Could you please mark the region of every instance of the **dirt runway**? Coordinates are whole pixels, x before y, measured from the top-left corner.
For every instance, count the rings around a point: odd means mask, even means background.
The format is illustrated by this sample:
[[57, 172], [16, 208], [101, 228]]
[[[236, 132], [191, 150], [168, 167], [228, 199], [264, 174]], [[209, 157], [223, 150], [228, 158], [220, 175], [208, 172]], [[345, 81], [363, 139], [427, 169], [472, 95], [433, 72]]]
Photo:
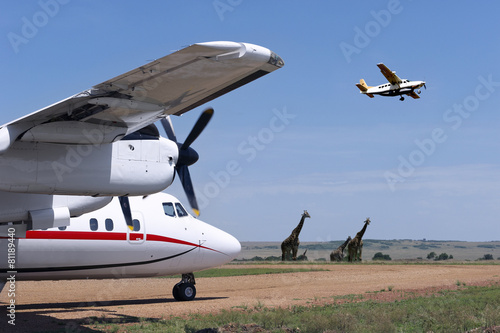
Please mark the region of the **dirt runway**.
[[[17, 281], [16, 286], [16, 324], [15, 328], [7, 324], [6, 305], [10, 300], [6, 287], [0, 296], [0, 300], [4, 314], [0, 315], [0, 331], [5, 332], [4, 328], [14, 331], [26, 332], [36, 330], [44, 331], [59, 330], [70, 332], [93, 332], [85, 326], [89, 318], [96, 317], [111, 322], [115, 319], [125, 322], [139, 322], [140, 318], [167, 318], [171, 316], [181, 316], [192, 313], [207, 313], [227, 309], [260, 306], [270, 307], [329, 303], [333, 303], [337, 296], [359, 294], [376, 294], [380, 297], [387, 295], [388, 299], [406, 293], [426, 293], [434, 288], [443, 289], [452, 289], [460, 285], [479, 285], [495, 282], [500, 284], [500, 265], [352, 265], [313, 265], [309, 267], [326, 271], [215, 278], [200, 278], [196, 280], [197, 295], [195, 300], [190, 302], [175, 302], [170, 292], [177, 280], [165, 278], [110, 280], [38, 281]], [[296, 267], [304, 268], [309, 266], [301, 265]], [[291, 268], [296, 266], [286, 265]]]

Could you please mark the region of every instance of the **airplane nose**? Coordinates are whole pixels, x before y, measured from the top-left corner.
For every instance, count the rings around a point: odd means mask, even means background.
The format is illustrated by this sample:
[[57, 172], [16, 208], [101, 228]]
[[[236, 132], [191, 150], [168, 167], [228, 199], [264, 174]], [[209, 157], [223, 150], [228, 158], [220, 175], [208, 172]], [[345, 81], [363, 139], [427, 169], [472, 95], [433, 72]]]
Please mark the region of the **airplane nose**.
[[227, 233], [222, 231], [224, 233], [223, 234], [219, 243], [217, 247], [217, 250], [221, 252], [227, 256], [227, 261], [225, 262], [229, 262], [231, 261], [237, 257], [241, 251], [241, 245], [239, 241], [233, 236]]
[[224, 231], [201, 221], [197, 219], [197, 223], [204, 224], [205, 231], [203, 235], [204, 240], [199, 242], [205, 250], [204, 253], [204, 262], [207, 266], [205, 268], [218, 266], [230, 262], [238, 256], [241, 250], [241, 245], [235, 237]]

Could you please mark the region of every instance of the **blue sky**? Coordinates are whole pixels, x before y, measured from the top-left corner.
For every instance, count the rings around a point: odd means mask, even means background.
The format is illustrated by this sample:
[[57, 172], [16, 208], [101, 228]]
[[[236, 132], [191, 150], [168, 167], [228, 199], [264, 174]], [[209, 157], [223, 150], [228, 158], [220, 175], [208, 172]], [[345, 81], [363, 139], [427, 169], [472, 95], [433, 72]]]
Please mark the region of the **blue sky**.
[[[207, 129], [193, 145], [201, 156], [200, 161], [190, 169], [202, 209], [201, 219], [224, 229], [243, 241], [282, 241], [298, 223], [304, 208], [311, 214], [300, 235], [302, 241], [337, 241], [356, 234], [367, 216], [373, 220], [364, 237], [378, 239], [420, 239], [481, 241], [500, 240], [500, 188], [499, 126], [500, 84], [499, 3], [493, 2], [378, 1], [335, 2], [219, 0], [211, 1], [92, 1], [42, 0], [7, 3], [0, 14], [1, 104], [0, 123], [4, 123], [51, 104], [190, 44], [198, 42], [225, 40], [254, 43], [271, 49], [284, 59], [285, 67], [209, 103], [217, 111]], [[386, 80], [375, 65], [381, 61], [403, 78], [428, 82], [420, 100], [361, 96], [355, 84], [363, 77], [369, 85], [383, 84]], [[178, 139], [185, 138], [202, 110], [203, 106], [173, 120]], [[188, 204], [179, 184], [175, 182], [167, 191]], [[228, 174], [228, 164], [237, 167]]]

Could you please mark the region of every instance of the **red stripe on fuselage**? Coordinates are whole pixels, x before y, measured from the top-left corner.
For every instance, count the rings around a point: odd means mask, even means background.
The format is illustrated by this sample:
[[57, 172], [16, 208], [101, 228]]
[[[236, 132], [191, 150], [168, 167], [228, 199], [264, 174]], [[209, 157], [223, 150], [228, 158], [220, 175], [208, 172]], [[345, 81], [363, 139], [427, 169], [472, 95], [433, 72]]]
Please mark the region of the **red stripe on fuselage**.
[[[116, 240], [127, 241], [127, 233], [115, 232], [97, 232], [75, 231], [46, 231], [32, 230], [26, 232], [26, 239], [40, 239], [79, 240]], [[154, 241], [179, 244], [198, 247], [209, 250], [221, 253], [220, 251], [197, 244], [173, 238], [152, 234], [146, 234], [146, 241]], [[141, 233], [130, 233], [130, 239], [142, 238], [144, 235]]]
[[109, 232], [91, 232], [69, 231], [42, 231], [34, 230], [26, 232], [26, 239], [54, 239], [77, 240], [127, 240], [127, 233]]

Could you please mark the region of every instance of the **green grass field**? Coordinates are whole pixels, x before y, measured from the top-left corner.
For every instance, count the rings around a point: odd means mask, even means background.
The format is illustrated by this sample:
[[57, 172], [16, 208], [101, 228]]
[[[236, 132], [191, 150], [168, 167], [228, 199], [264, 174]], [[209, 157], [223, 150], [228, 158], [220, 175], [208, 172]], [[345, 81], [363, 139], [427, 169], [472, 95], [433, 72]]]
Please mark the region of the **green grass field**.
[[[301, 272], [323, 271], [327, 269], [321, 269], [321, 267], [315, 268], [304, 268], [270, 267], [248, 268], [243, 265], [238, 265], [233, 268], [215, 268], [202, 271], [196, 273], [196, 278], [217, 277], [242, 276], [255, 275], [288, 273]], [[178, 275], [165, 277], [163, 278], [169, 278], [178, 279], [182, 276]]]
[[118, 324], [101, 324], [99, 318], [94, 318], [89, 328], [110, 332], [196, 332], [203, 329], [223, 327], [230, 324], [242, 333], [252, 324], [264, 329], [268, 332], [379, 332], [466, 332], [473, 329], [500, 326], [500, 285], [487, 287], [465, 287], [456, 291], [444, 291], [429, 297], [421, 297], [394, 302], [385, 302], [367, 301], [321, 306], [296, 306], [289, 308], [278, 308], [272, 309], [263, 307], [257, 303], [252, 307], [245, 307], [208, 315], [191, 315], [187, 318], [172, 317], [154, 321], [143, 319], [137, 324], [122, 326]]
[[[234, 329], [230, 332], [245, 332], [251, 327], [257, 327], [265, 332], [415, 332], [467, 332], [474, 329], [482, 329], [476, 332], [483, 332], [482, 328], [500, 326], [500, 284], [496, 283], [486, 287], [467, 286], [457, 282], [458, 290], [446, 290], [423, 296], [418, 296], [387, 302], [370, 300], [364, 295], [351, 295], [332, 298], [329, 305], [294, 306], [285, 308], [267, 308], [258, 302], [251, 306], [242, 306], [208, 315], [193, 314], [183, 318], [172, 316], [161, 320], [137, 318], [138, 323], [126, 324], [118, 322], [111, 324], [104, 318], [91, 318], [89, 329], [107, 332], [196, 332], [203, 329], [224, 327]], [[229, 276], [244, 274], [253, 274], [285, 273], [297, 270], [284, 267], [250, 268], [243, 265], [234, 265], [238, 267], [206, 270], [207, 276]], [[318, 264], [320, 271], [322, 265]]]

